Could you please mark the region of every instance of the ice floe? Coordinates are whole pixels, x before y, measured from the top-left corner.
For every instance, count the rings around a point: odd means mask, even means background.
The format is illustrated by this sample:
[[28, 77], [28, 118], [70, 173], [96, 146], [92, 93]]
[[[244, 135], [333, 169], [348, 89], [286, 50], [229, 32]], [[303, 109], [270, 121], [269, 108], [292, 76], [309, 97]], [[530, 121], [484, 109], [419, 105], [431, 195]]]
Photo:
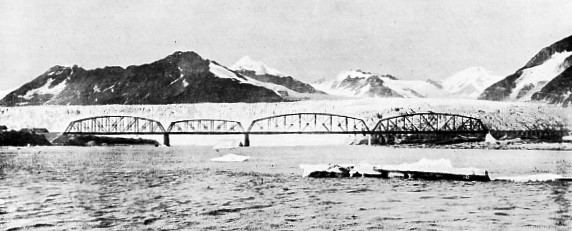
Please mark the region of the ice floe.
[[560, 175], [556, 174], [545, 173], [545, 174], [524, 175], [520, 176], [516, 176], [498, 177], [493, 180], [500, 181], [522, 182], [539, 182], [560, 181], [568, 181], [572, 180], [571, 178], [566, 178]]
[[304, 170], [302, 176], [307, 177], [327, 178], [328, 177], [378, 177], [387, 178], [391, 176], [399, 176], [403, 178], [423, 179], [432, 180], [452, 180], [475, 181], [491, 181], [486, 170], [474, 168], [457, 168], [453, 167], [450, 160], [446, 159], [441, 159], [433, 160], [424, 158], [419, 161], [414, 163], [404, 163], [396, 165], [373, 165], [365, 163], [355, 164], [325, 164], [311, 165], [303, 164], [299, 166]]
[[230, 153], [223, 156], [211, 159], [210, 159], [211, 161], [220, 162], [242, 162], [247, 160], [250, 159], [250, 156], [246, 156], [234, 154]]

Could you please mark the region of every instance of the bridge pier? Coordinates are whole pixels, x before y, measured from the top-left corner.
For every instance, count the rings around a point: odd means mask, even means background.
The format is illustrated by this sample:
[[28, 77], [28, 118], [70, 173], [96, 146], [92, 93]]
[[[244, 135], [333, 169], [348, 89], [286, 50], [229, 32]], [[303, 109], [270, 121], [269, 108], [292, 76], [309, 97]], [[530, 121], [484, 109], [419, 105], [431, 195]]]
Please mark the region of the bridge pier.
[[168, 133], [164, 133], [163, 136], [164, 136], [163, 143], [165, 146], [170, 147], [170, 138]]
[[250, 146], [250, 142], [249, 135], [248, 133], [243, 134], [245, 135], [243, 146], [244, 147], [248, 147]]

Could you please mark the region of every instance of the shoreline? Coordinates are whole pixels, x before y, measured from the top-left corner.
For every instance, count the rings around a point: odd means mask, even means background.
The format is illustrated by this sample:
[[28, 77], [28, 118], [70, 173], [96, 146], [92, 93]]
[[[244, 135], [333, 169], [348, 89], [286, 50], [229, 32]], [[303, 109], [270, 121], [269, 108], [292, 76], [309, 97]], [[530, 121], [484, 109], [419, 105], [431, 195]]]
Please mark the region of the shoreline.
[[452, 144], [402, 144], [388, 145], [385, 147], [398, 148], [415, 148], [424, 149], [428, 148], [433, 149], [471, 149], [494, 150], [541, 150], [564, 151], [572, 151], [572, 142], [565, 142], [555, 143], [543, 142], [521, 141], [498, 141], [493, 143], [485, 142], [471, 142]]
[[[493, 150], [536, 150], [559, 151], [572, 151], [572, 142], [551, 143], [545, 142], [517, 141], [499, 141], [494, 143], [482, 142], [471, 142], [451, 144], [404, 144], [382, 145], [355, 145], [339, 144], [339, 146], [351, 146], [362, 147], [367, 146], [374, 147], [398, 149], [456, 149], [461, 150], [470, 149]], [[58, 148], [64, 147], [67, 148], [71, 147], [84, 148], [119, 147], [139, 147], [162, 148], [180, 148], [187, 147], [192, 148], [194, 147], [211, 149], [212, 145], [176, 145], [172, 147], [168, 147], [163, 145], [156, 146], [143, 144], [134, 144], [132, 145], [107, 145], [85, 146], [56, 145], [44, 146], [0, 146], [0, 150], [21, 150], [21, 149], [45, 147]], [[311, 145], [283, 146], [278, 145], [274, 146], [263, 146], [241, 147], [235, 147], [243, 150], [273, 147], [273, 148], [288, 147], [308, 147], [331, 146], [337, 146], [335, 145]]]

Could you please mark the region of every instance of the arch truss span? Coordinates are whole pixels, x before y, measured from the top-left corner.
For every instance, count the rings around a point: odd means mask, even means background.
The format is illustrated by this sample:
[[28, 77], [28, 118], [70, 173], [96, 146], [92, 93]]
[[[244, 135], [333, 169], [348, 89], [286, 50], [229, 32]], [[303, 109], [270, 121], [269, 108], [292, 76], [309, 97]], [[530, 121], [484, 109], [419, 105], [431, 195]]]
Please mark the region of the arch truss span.
[[486, 133], [488, 130], [481, 120], [476, 118], [461, 115], [441, 113], [417, 113], [415, 114], [411, 114], [391, 117], [378, 121], [372, 132], [375, 133], [399, 133], [403, 134], [412, 133]]
[[297, 113], [295, 114], [287, 114], [261, 118], [253, 121], [249, 127], [248, 132], [254, 134], [364, 134], [370, 132], [365, 122], [361, 119], [347, 116], [322, 113]]
[[169, 133], [174, 134], [241, 134], [245, 132], [240, 122], [236, 121], [224, 120], [202, 119], [194, 119], [192, 120], [184, 120], [173, 122], [170, 125], [168, 129]]
[[117, 134], [121, 135], [138, 134], [164, 134], [166, 131], [160, 122], [146, 118], [129, 116], [101, 116], [97, 117], [92, 117], [78, 120], [71, 122], [65, 130], [64, 134], [90, 134], [113, 135]]

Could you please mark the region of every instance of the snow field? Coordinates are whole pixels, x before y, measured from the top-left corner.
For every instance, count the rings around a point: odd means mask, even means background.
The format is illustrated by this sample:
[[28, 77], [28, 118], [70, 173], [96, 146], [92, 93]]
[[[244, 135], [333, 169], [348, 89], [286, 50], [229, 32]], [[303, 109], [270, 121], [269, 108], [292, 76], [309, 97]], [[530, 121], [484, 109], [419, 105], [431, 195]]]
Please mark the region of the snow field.
[[[550, 58], [543, 63], [539, 65], [529, 68], [522, 70], [522, 74], [516, 81], [516, 86], [513, 90], [510, 95], [510, 99], [515, 100], [530, 100], [532, 95], [537, 92], [541, 90], [548, 82], [568, 68], [564, 63], [565, 59], [572, 55], [572, 52], [554, 53]], [[532, 88], [527, 90], [526, 94], [522, 95], [518, 98], [520, 91], [524, 88], [529, 88], [530, 86], [534, 86]]]
[[286, 76], [279, 71], [264, 64], [264, 63], [252, 60], [249, 56], [244, 56], [238, 61], [229, 68], [236, 71], [241, 70], [247, 70], [254, 71], [256, 75], [265, 75], [265, 74], [277, 76], [282, 77]]

